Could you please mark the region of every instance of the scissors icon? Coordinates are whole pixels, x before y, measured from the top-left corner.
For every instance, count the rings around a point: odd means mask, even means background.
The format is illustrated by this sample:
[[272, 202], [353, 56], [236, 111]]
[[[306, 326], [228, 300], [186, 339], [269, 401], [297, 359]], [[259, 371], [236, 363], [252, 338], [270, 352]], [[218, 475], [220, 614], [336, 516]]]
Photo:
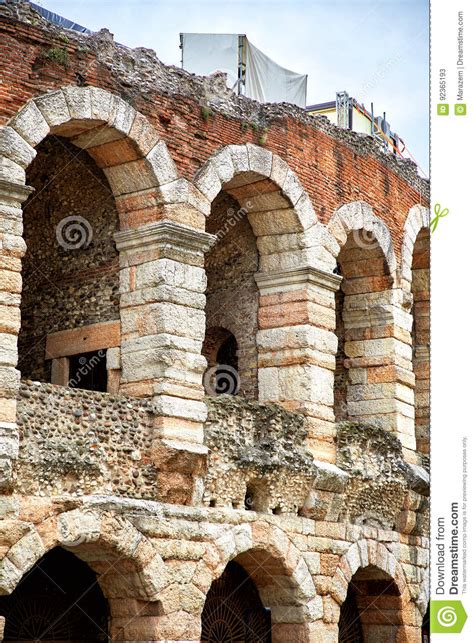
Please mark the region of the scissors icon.
[[435, 204], [434, 209], [435, 216], [431, 219], [430, 224], [431, 231], [433, 234], [438, 225], [439, 219], [445, 217], [449, 214], [449, 209], [445, 208], [441, 210], [441, 206], [439, 203]]

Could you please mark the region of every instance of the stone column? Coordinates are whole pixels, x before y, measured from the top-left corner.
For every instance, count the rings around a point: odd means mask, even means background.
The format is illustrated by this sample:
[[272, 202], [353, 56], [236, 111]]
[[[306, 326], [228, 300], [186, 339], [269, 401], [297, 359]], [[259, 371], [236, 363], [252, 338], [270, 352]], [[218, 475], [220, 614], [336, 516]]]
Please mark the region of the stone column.
[[[412, 314], [414, 320], [413, 345], [413, 368], [416, 380], [415, 399], [415, 427], [417, 450], [423, 454], [429, 454], [429, 428], [430, 418], [429, 414], [430, 372], [430, 314], [429, 291], [429, 264], [428, 267], [414, 269], [412, 282], [413, 304]], [[429, 243], [429, 239], [425, 243]]]
[[307, 446], [317, 459], [335, 462], [334, 387], [335, 356], [337, 349], [337, 339], [335, 333], [335, 292], [340, 287], [341, 277], [309, 266], [287, 270], [259, 273], [255, 277], [260, 291], [258, 344], [259, 399], [263, 402], [276, 402], [291, 410], [306, 414], [308, 431]]
[[18, 435], [16, 423], [16, 411], [17, 393], [19, 388], [20, 374], [16, 367], [18, 362], [18, 353], [17, 340], [21, 322], [20, 304], [21, 298], [21, 259], [25, 253], [26, 247], [22, 234], [23, 230], [21, 205], [32, 192], [32, 188], [0, 179], [0, 489], [8, 487], [11, 479], [12, 463], [17, 456], [18, 448]]
[[414, 430], [414, 388], [415, 382], [411, 362], [411, 316], [409, 310], [410, 303], [402, 291], [397, 289], [358, 295], [346, 295], [343, 316], [345, 332], [345, 353], [347, 357], [344, 364], [349, 370], [349, 384], [347, 394], [348, 420], [373, 423], [396, 434], [403, 446], [405, 455], [409, 460], [414, 462], [415, 439]]
[[[116, 233], [115, 238], [120, 255], [121, 323], [121, 392], [139, 397], [148, 396], [153, 398], [156, 415], [155, 461], [163, 477], [163, 499], [184, 503], [191, 502], [185, 489], [189, 488], [189, 476], [194, 476], [204, 466], [206, 451], [203, 445], [203, 424], [207, 416], [202, 380], [207, 360], [200, 354], [205, 333], [205, 298], [206, 280], [204, 268], [204, 253], [216, 239], [212, 235], [172, 221], [163, 220], [137, 228]], [[193, 493], [200, 493], [195, 487]]]

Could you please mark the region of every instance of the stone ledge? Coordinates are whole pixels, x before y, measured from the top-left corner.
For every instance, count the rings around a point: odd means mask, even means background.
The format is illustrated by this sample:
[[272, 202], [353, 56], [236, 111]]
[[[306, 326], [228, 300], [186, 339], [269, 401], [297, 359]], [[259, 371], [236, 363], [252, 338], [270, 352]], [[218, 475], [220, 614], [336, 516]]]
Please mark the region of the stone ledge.
[[314, 285], [322, 287], [332, 292], [338, 291], [343, 278], [333, 273], [327, 272], [311, 266], [304, 266], [302, 267], [279, 271], [263, 272], [255, 274], [255, 280], [259, 288], [261, 295], [267, 295], [299, 289], [304, 285]]
[[115, 234], [114, 237], [118, 250], [131, 250], [148, 246], [153, 246], [159, 248], [173, 247], [174, 248], [205, 252], [212, 246], [216, 239], [215, 236], [175, 222], [164, 220], [144, 226], [136, 229], [121, 231]]

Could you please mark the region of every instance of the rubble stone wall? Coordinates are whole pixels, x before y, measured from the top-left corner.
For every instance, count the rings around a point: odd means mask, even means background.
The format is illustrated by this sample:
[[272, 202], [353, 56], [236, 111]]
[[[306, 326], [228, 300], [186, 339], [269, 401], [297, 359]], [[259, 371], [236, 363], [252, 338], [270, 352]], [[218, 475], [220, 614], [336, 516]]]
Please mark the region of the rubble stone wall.
[[[113, 241], [113, 234], [118, 228], [118, 216], [113, 195], [104, 174], [90, 156], [61, 137], [49, 137], [37, 147], [37, 155], [27, 172], [27, 181], [35, 190], [24, 205], [24, 237], [28, 250], [23, 260], [22, 323], [19, 339], [19, 366], [23, 378], [50, 382], [51, 361], [45, 361], [46, 336], [51, 333], [97, 323], [119, 319], [119, 301], [118, 254]], [[76, 231], [66, 220], [69, 216]]]
[[[242, 565], [257, 586], [263, 604], [272, 611], [272, 642], [337, 642], [339, 616], [350, 582], [361, 571], [392, 586], [372, 616], [369, 639], [418, 643], [428, 599], [428, 475], [425, 469], [428, 408], [428, 187], [411, 163], [382, 152], [370, 137], [346, 131], [291, 105], [265, 105], [231, 94], [221, 75], [205, 79], [162, 64], [152, 51], [119, 46], [105, 29], [89, 37], [50, 25], [22, 0], [1, 3], [0, 100], [0, 594], [11, 594], [36, 561], [57, 545], [84, 559], [95, 573], [110, 608], [110, 637], [116, 640], [200, 641], [202, 611], [210, 588], [232, 559]], [[23, 305], [24, 334], [43, 336], [50, 316], [66, 331], [94, 322], [117, 322], [107, 366], [114, 374], [121, 394], [93, 393], [19, 378], [17, 346]], [[215, 325], [236, 335], [243, 395], [205, 399], [206, 332]], [[95, 242], [81, 254], [62, 255], [52, 244], [58, 216], [86, 207]], [[62, 296], [39, 290], [41, 305], [34, 308], [31, 284], [35, 253], [47, 264], [47, 278], [59, 284]], [[43, 184], [52, 166], [60, 165], [74, 149], [74, 171], [58, 179], [53, 208]], [[25, 374], [46, 380], [40, 348], [32, 352]], [[225, 294], [241, 285], [246, 294], [226, 303]], [[231, 226], [236, 208], [247, 212]], [[386, 625], [384, 609], [394, 621]]]

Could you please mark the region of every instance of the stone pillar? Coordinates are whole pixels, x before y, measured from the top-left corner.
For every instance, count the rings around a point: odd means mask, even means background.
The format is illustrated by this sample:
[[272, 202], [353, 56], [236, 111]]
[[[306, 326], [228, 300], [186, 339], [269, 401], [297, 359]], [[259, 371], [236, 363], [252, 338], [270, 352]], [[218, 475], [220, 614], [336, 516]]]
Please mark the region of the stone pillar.
[[[429, 411], [430, 375], [430, 315], [429, 292], [429, 264], [428, 267], [414, 269], [412, 282], [413, 304], [412, 314], [414, 319], [413, 332], [413, 368], [416, 380], [415, 397], [415, 427], [417, 450], [423, 454], [429, 454], [429, 426], [430, 420]], [[425, 243], [429, 244], [429, 238]]]
[[19, 388], [20, 374], [16, 368], [18, 361], [18, 353], [17, 340], [21, 322], [20, 304], [21, 296], [21, 259], [25, 252], [26, 246], [22, 236], [23, 229], [21, 205], [32, 192], [31, 188], [0, 179], [0, 489], [8, 487], [11, 479], [12, 461], [17, 457], [18, 447], [18, 435], [16, 423], [16, 411], [17, 393]]
[[169, 643], [179, 643], [185, 641], [189, 643], [200, 643], [201, 620], [198, 616], [189, 613], [181, 606], [177, 605], [177, 611], [167, 614], [162, 613], [163, 609], [160, 601], [152, 602], [147, 602], [130, 598], [109, 599], [111, 614], [109, 630], [110, 640], [115, 641], [157, 641]]
[[[202, 380], [207, 361], [201, 354], [205, 330], [205, 298], [206, 280], [204, 268], [204, 253], [216, 239], [212, 235], [172, 221], [163, 220], [137, 228], [116, 233], [115, 238], [120, 255], [121, 325], [121, 392], [139, 397], [148, 396], [153, 398], [156, 415], [156, 429], [155, 460], [163, 478], [163, 500], [188, 503], [189, 476], [194, 477], [204, 466], [207, 451], [203, 445], [203, 424], [207, 416]], [[191, 495], [200, 493], [194, 486]]]
[[307, 446], [317, 459], [335, 462], [334, 387], [335, 356], [337, 349], [337, 339], [335, 333], [335, 292], [340, 287], [341, 277], [309, 266], [281, 271], [258, 273], [255, 277], [260, 291], [259, 314], [259, 329], [257, 337], [259, 378], [259, 401], [264, 402], [276, 402], [291, 410], [303, 413], [307, 418], [308, 435]]
[[396, 434], [402, 444], [405, 455], [409, 461], [415, 462], [414, 405], [414, 389], [415, 381], [411, 363], [411, 316], [409, 310], [409, 302], [401, 290], [393, 289], [384, 291], [357, 295], [346, 295], [343, 314], [345, 333], [345, 353], [347, 357], [344, 364], [349, 370], [349, 384], [347, 394], [347, 408], [348, 420], [373, 423]]

